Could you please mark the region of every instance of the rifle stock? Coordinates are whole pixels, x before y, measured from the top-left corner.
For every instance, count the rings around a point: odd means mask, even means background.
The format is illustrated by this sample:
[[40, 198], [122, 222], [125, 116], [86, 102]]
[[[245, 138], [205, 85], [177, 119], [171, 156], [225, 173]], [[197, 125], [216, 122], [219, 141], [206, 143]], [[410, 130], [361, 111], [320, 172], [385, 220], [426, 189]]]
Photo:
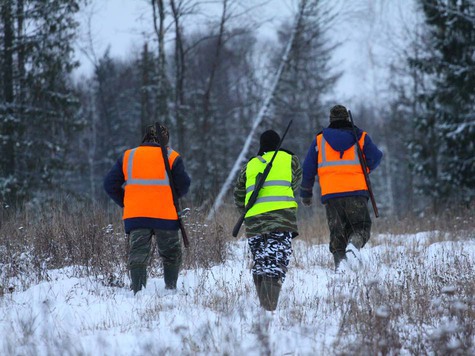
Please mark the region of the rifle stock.
[[238, 221], [235, 225], [232, 233], [233, 237], [237, 237], [237, 236], [239, 232], [240, 228], [244, 222], [245, 214], [244, 212], [240, 217]]
[[361, 168], [362, 168], [365, 180], [370, 197], [371, 202], [376, 219], [377, 218], [379, 217], [379, 213], [374, 196], [372, 189], [371, 182], [368, 174], [368, 170], [365, 158], [359, 144], [355, 126], [354, 123], [352, 115], [350, 110], [348, 110], [349, 118], [350, 116], [354, 136], [356, 141], [358, 157], [360, 162]]
[[270, 161], [266, 166], [262, 174], [258, 178], [254, 189], [245, 208], [245, 212], [241, 215], [239, 219], [235, 225], [232, 233], [233, 237], [237, 237], [240, 229], [244, 221], [246, 213], [251, 209], [257, 199], [259, 192], [263, 185], [267, 176], [269, 173], [272, 166], [274, 160], [291, 125], [293, 121], [291, 119]]
[[188, 237], [187, 235], [180, 214], [180, 208], [178, 199], [175, 188], [170, 166], [168, 160], [167, 149], [164, 143], [163, 137], [160, 129], [160, 125], [157, 121], [155, 124], [156, 133], [158, 136], [163, 158], [167, 176], [168, 176], [170, 186], [172, 193], [173, 201], [176, 211], [178, 218], [179, 229], [180, 229], [182, 235], [184, 246], [188, 249], [189, 243]]

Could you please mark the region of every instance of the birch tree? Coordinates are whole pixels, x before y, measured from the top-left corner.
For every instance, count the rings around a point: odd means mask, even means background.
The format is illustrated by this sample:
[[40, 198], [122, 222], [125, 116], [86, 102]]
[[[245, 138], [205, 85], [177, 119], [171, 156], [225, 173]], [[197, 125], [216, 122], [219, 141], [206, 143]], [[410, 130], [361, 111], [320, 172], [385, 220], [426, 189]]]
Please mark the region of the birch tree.
[[241, 151], [236, 159], [228, 176], [217, 196], [214, 203], [207, 216], [208, 221], [212, 219], [223, 203], [226, 194], [230, 189], [238, 172], [245, 160], [252, 142], [256, 136], [257, 130], [264, 119], [270, 106], [277, 89], [282, 76], [287, 66], [290, 53], [299, 27], [303, 17], [304, 2], [302, 2], [296, 17], [293, 28], [279, 66], [273, 80], [269, 91], [265, 98], [262, 106], [254, 120], [252, 126]]
[[[341, 71], [330, 66], [330, 61], [334, 50], [338, 47], [339, 43], [333, 41], [328, 32], [336, 15], [333, 9], [319, 0], [306, 0], [301, 2], [302, 15], [289, 56], [288, 64], [282, 76], [275, 94], [271, 111], [268, 116], [271, 124], [276, 127], [284, 127], [289, 120], [293, 119], [298, 130], [294, 130], [286, 140], [285, 147], [297, 153], [302, 153], [306, 152], [314, 134], [327, 124], [328, 111], [323, 98], [332, 91], [337, 81], [341, 75]], [[284, 43], [290, 35], [289, 26], [284, 25], [279, 32], [280, 41]]]

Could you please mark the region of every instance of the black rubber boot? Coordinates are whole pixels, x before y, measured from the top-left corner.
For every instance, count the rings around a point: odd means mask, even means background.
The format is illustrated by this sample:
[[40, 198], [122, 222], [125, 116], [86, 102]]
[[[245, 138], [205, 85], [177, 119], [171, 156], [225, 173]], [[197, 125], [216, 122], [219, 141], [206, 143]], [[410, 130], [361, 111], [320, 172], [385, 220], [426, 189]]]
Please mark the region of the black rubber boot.
[[258, 275], [254, 274], [252, 275], [257, 294], [259, 299], [260, 305], [264, 305], [262, 304], [265, 303], [263, 296], [263, 294], [261, 291], [263, 275]]
[[267, 277], [263, 276], [260, 289], [258, 291], [261, 305], [265, 310], [272, 311], [276, 310], [281, 289], [282, 285], [281, 277]]
[[259, 290], [261, 288], [262, 280], [263, 276], [254, 274], [252, 275], [253, 279], [256, 289], [257, 290]]
[[176, 289], [177, 287], [177, 281], [179, 273], [179, 268], [178, 266], [174, 266], [164, 265], [164, 273], [165, 289]]
[[335, 267], [335, 271], [337, 271], [339, 266], [341, 262], [341, 261], [346, 260], [346, 252], [344, 251], [335, 251], [337, 252], [333, 253]]
[[146, 288], [146, 284], [147, 276], [146, 267], [135, 267], [130, 269], [131, 284], [131, 288], [135, 294], [142, 289], [142, 287]]

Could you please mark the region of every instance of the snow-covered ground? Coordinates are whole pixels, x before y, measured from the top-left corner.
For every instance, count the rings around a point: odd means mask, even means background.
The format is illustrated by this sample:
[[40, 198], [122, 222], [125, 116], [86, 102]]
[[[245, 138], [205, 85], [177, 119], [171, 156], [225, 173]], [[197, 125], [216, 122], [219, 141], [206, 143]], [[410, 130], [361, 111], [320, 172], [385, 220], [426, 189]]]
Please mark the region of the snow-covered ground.
[[332, 271], [331, 258], [327, 245], [310, 245], [298, 239], [294, 241], [294, 252], [276, 313], [265, 312], [259, 307], [249, 269], [248, 251], [244, 240], [229, 243], [227, 262], [209, 269], [188, 270], [181, 272], [177, 292], [165, 290], [162, 278], [150, 278], [146, 289], [134, 296], [128, 288], [105, 286], [99, 278], [76, 278], [79, 267], [48, 271], [49, 280], [22, 291], [15, 290], [0, 297], [0, 354], [7, 355], [210, 355], [299, 355], [364, 354], [389, 350], [394, 354], [435, 353], [434, 349], [442, 341], [447, 349], [462, 349], [473, 354], [475, 341], [469, 318], [474, 317], [474, 283], [475, 241], [472, 235], [454, 240], [436, 238], [436, 231], [411, 235], [376, 235], [362, 251], [364, 265], [358, 273], [336, 274]]

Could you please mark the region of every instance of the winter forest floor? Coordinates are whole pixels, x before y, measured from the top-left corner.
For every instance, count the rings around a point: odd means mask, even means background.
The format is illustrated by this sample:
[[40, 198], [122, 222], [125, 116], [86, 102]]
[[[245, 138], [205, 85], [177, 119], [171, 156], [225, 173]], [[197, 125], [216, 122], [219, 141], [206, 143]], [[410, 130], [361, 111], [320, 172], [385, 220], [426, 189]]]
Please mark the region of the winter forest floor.
[[259, 307], [251, 276], [246, 240], [225, 238], [236, 219], [231, 212], [217, 218], [218, 222], [208, 225], [191, 216], [186, 223], [192, 245], [186, 254], [176, 293], [165, 290], [159, 259], [155, 253], [150, 269], [147, 288], [134, 296], [130, 290], [125, 264], [125, 242], [120, 223], [105, 213], [87, 209], [80, 213], [58, 207], [34, 219], [25, 213], [8, 217], [0, 228], [1, 273], [0, 286], [0, 354], [7, 355], [298, 355], [475, 355], [475, 273], [475, 236], [473, 216], [453, 218], [428, 230], [406, 222], [396, 225], [383, 221], [375, 223], [373, 237], [362, 251], [363, 265], [359, 271], [335, 275], [326, 240], [327, 233], [321, 220], [311, 222], [304, 217], [300, 236], [294, 240], [294, 251], [277, 310], [273, 313], [265, 312]]

